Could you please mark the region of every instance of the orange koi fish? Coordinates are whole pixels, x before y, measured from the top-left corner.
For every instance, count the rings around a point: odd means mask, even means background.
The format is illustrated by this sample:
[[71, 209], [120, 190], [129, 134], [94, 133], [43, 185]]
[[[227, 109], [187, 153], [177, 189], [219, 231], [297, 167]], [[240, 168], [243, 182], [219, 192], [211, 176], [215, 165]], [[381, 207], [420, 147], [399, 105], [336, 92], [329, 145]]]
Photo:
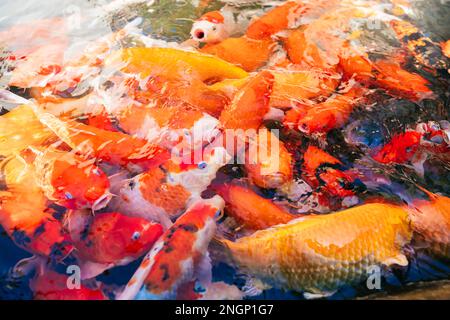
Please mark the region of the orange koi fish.
[[32, 164], [36, 169], [36, 176], [37, 182], [44, 192], [48, 199], [60, 205], [70, 209], [79, 209], [90, 208], [94, 211], [104, 208], [108, 203], [112, 196], [109, 191], [109, 180], [105, 173], [91, 161], [86, 160], [72, 153], [49, 148], [44, 150], [34, 148], [30, 150], [36, 154]]
[[284, 46], [287, 52], [288, 57], [291, 62], [295, 64], [303, 64], [312, 67], [316, 67], [322, 70], [328, 70], [333, 68], [336, 64], [330, 64], [332, 63], [325, 58], [326, 52], [320, 48], [310, 39], [305, 36], [306, 27], [301, 27], [290, 32], [288, 37], [284, 41]]
[[[216, 230], [215, 218], [223, 210], [224, 204], [220, 197], [216, 196], [208, 200], [201, 200], [193, 204], [164, 234], [144, 259], [141, 265], [129, 282], [123, 292], [118, 296], [118, 300], [141, 299], [170, 299], [176, 297], [178, 288], [185, 283], [197, 280], [203, 285], [211, 280], [210, 267], [203, 271], [202, 264], [209, 265], [209, 262], [205, 263], [208, 246]], [[202, 270], [205, 274], [201, 274]]]
[[378, 150], [374, 150], [372, 157], [375, 161], [385, 164], [403, 164], [410, 162], [418, 173], [423, 176], [424, 172], [423, 163], [431, 156], [446, 162], [450, 159], [450, 145], [448, 141], [448, 129], [446, 121], [441, 121], [441, 123], [431, 121], [427, 123], [419, 123], [414, 130], [408, 130], [403, 133], [395, 135], [390, 141]]
[[49, 204], [42, 190], [36, 182], [35, 173], [35, 169], [23, 159], [17, 156], [7, 162], [3, 171], [7, 187], [7, 191], [2, 191], [0, 195], [0, 223], [15, 243], [19, 246], [32, 253], [52, 258], [63, 257], [71, 251], [72, 247], [68, 242], [68, 236], [65, 234], [62, 223], [53, 216], [54, 212], [49, 206]]
[[334, 213], [296, 219], [287, 224], [259, 231], [250, 236], [241, 238], [235, 242], [221, 240], [222, 248], [231, 263], [244, 272], [261, 281], [265, 288], [272, 286], [284, 289], [307, 293], [309, 297], [318, 297], [329, 296], [344, 285], [355, 285], [367, 280], [372, 266], [379, 267], [396, 265], [407, 266], [408, 262], [403, 251], [404, 246], [410, 242], [412, 235], [407, 210], [393, 205], [373, 203]]
[[225, 200], [226, 205], [225, 207], [226, 213], [230, 215], [245, 227], [254, 230], [259, 230], [266, 229], [275, 225], [287, 223], [297, 217], [274, 204], [271, 200], [262, 197], [250, 189], [236, 184], [223, 184], [221, 185], [214, 186], [215, 191]]
[[30, 146], [39, 146], [49, 142], [54, 142], [57, 138], [52, 131], [42, 124], [29, 106], [22, 105], [13, 109], [6, 114], [0, 117], [0, 155], [7, 157], [19, 153]]
[[374, 63], [374, 67], [377, 73], [375, 82], [379, 87], [386, 89], [389, 93], [415, 101], [419, 101], [432, 96], [433, 94], [432, 90], [428, 88], [429, 82], [418, 74], [407, 71], [401, 68], [399, 64], [394, 62], [382, 61], [381, 60]]
[[274, 70], [274, 82], [273, 89], [270, 100], [270, 107], [285, 109], [302, 104], [311, 103], [309, 100], [320, 97], [327, 97], [331, 95], [340, 83], [341, 77], [337, 72], [327, 71], [313, 69], [307, 70], [291, 67], [287, 68]]
[[305, 108], [305, 111], [290, 111], [300, 113], [297, 125], [298, 130], [309, 135], [316, 134], [327, 134], [331, 129], [339, 128], [346, 124], [355, 106], [364, 94], [364, 89], [354, 86], [341, 94], [337, 94], [330, 97], [325, 101]]
[[121, 50], [110, 56], [104, 64], [108, 67], [116, 67], [123, 72], [133, 74], [139, 74], [142, 80], [150, 76], [160, 76], [170, 81], [188, 79], [197, 79], [205, 83], [212, 79], [219, 81], [226, 79], [238, 79], [247, 77], [247, 73], [243, 70], [225, 61], [213, 56], [189, 51], [167, 48], [129, 48]]
[[219, 119], [223, 127], [227, 129], [240, 129], [244, 130], [252, 129], [257, 130], [261, 125], [264, 117], [269, 111], [269, 102], [274, 80], [273, 74], [268, 71], [262, 71], [248, 81], [236, 94], [234, 99], [229, 105], [225, 107], [221, 114]]
[[[248, 72], [255, 71], [265, 65], [276, 48], [276, 43], [270, 39], [263, 39], [259, 40], [250, 38], [243, 36], [245, 37], [233, 38], [228, 38], [219, 43], [207, 45], [200, 49], [200, 52], [213, 55], [218, 57], [243, 69]], [[239, 51], [235, 49], [239, 47]]]
[[49, 270], [45, 270], [35, 276], [35, 278], [30, 281], [30, 287], [34, 294], [33, 298], [36, 300], [107, 300], [107, 298], [100, 288], [91, 288], [81, 284], [79, 288], [68, 288], [69, 275], [65, 275]]
[[244, 166], [250, 180], [256, 185], [262, 188], [278, 188], [287, 183], [293, 179], [293, 160], [291, 154], [286, 148], [283, 142], [278, 139], [273, 132], [262, 129], [258, 133], [254, 140], [250, 140], [247, 152], [246, 153], [246, 160]]
[[136, 215], [162, 223], [167, 229], [171, 224], [170, 219], [176, 218], [194, 201], [201, 198], [201, 194], [209, 186], [211, 182], [216, 176], [217, 171], [231, 159], [223, 147], [218, 147], [211, 150], [204, 151], [203, 158], [199, 161], [195, 159], [188, 159], [179, 161], [175, 159], [170, 160], [163, 164], [133, 178], [124, 182], [120, 190], [119, 196], [117, 200], [117, 210], [126, 214]]
[[416, 241], [420, 244], [424, 244], [425, 250], [435, 256], [443, 258], [450, 258], [450, 235], [448, 231], [450, 227], [450, 198], [432, 193], [422, 189], [427, 194], [430, 199], [428, 200], [414, 200], [409, 211], [411, 218], [411, 222], [415, 231], [419, 235]]
[[295, 20], [299, 18], [303, 12], [304, 5], [296, 1], [288, 1], [283, 4], [271, 10], [254, 21], [249, 26], [246, 32], [247, 37], [259, 40], [269, 38], [277, 33], [295, 25]]
[[127, 75], [119, 84], [119, 92], [114, 88], [107, 90], [105, 97], [111, 96], [111, 92], [121, 100], [122, 93], [134, 98], [134, 100], [147, 105], [154, 100], [162, 104], [171, 103], [171, 101], [182, 101], [214, 116], [218, 115], [228, 100], [220, 91], [210, 89], [208, 85], [227, 79], [240, 79], [248, 76], [245, 71], [221, 59], [208, 55], [187, 51], [164, 48], [129, 48], [112, 55], [107, 62], [107, 68], [117, 68]]
[[443, 54], [447, 57], [450, 58], [450, 40], [446, 40], [448, 41], [442, 43], [441, 46]]
[[69, 214], [67, 220], [67, 224], [76, 253], [81, 265], [83, 279], [91, 278], [105, 270], [115, 266], [125, 265], [133, 261], [147, 253], [163, 233], [163, 229], [161, 225], [141, 218], [127, 216], [117, 212], [98, 213], [93, 217], [89, 212], [77, 211]]
[[113, 132], [100, 129], [77, 122], [66, 122], [48, 114], [43, 114], [39, 112], [40, 121], [52, 130], [61, 140], [67, 144], [78, 153], [88, 157], [93, 157], [112, 164], [123, 166], [127, 166], [130, 168], [137, 167], [141, 169], [145, 169], [159, 164], [168, 159], [168, 153], [162, 148], [141, 139], [119, 132]]

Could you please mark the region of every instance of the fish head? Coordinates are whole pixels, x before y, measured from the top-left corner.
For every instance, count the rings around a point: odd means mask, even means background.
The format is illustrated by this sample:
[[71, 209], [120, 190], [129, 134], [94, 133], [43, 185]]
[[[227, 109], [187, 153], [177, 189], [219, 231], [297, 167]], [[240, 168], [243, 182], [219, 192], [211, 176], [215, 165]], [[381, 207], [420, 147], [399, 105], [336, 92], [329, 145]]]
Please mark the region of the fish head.
[[195, 150], [187, 155], [177, 159], [175, 158], [168, 162], [167, 166], [168, 170], [167, 175], [168, 183], [173, 184], [178, 184], [182, 186], [193, 194], [200, 195], [210, 184], [215, 178], [218, 170], [230, 161], [231, 157], [224, 147], [218, 147], [208, 146], [202, 150]]
[[78, 256], [85, 260], [98, 263], [118, 265], [122, 262], [128, 262], [137, 258], [143, 255], [150, 250], [153, 245], [163, 233], [163, 229], [161, 225], [145, 219], [137, 217], [132, 217], [116, 212], [101, 213], [93, 216], [88, 212], [84, 211], [77, 211], [71, 215], [69, 227], [71, 235], [74, 240], [74, 245], [77, 250]]
[[195, 41], [203, 43], [215, 43], [220, 42], [226, 39], [229, 35], [226, 28], [224, 16], [218, 11], [214, 11], [204, 14], [199, 20], [195, 21], [191, 30], [191, 36]]
[[70, 163], [63, 159], [54, 161], [53, 171], [51, 179], [51, 185], [53, 189], [52, 197], [55, 198], [57, 203], [71, 209], [77, 209], [90, 208], [94, 211], [102, 209], [108, 204], [113, 195], [109, 192], [109, 181], [107, 175], [98, 167], [94, 164], [83, 164], [83, 162], [76, 162]]

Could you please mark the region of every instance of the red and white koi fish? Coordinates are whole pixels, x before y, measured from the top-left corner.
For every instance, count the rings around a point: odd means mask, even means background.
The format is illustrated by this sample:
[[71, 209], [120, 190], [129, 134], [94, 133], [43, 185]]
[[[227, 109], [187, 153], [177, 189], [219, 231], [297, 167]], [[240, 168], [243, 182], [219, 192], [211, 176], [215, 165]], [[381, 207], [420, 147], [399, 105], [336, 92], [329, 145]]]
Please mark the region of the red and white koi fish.
[[125, 265], [133, 261], [147, 253], [163, 233], [163, 229], [161, 225], [138, 217], [130, 217], [117, 212], [98, 213], [94, 217], [90, 212], [82, 211], [73, 211], [68, 214], [66, 224], [69, 231], [75, 251], [75, 254], [79, 261], [81, 269], [81, 275], [82, 279], [89, 279], [112, 267]]
[[232, 12], [228, 10], [221, 10], [219, 11], [215, 11], [207, 12], [194, 22], [191, 31], [191, 35], [192, 39], [198, 42], [210, 44], [220, 42], [233, 35], [237, 27], [235, 19]]
[[419, 123], [414, 130], [408, 130], [404, 132], [393, 136], [390, 142], [389, 142], [379, 149], [373, 151], [372, 158], [378, 162], [385, 164], [402, 164], [411, 163], [417, 172], [423, 176], [424, 172], [423, 163], [431, 156], [447, 162], [450, 158], [450, 140], [449, 138], [450, 126], [447, 121], [434, 122], [433, 120], [426, 123]]
[[33, 148], [28, 149], [35, 154], [33, 164], [36, 169], [36, 177], [38, 185], [41, 187], [48, 199], [56, 203], [69, 209], [80, 209], [89, 208], [95, 211], [102, 209], [107, 205], [112, 196], [109, 190], [109, 182], [108, 178], [104, 172], [90, 160], [87, 160], [73, 153], [50, 148], [45, 149]]
[[223, 210], [224, 202], [218, 195], [208, 200], [201, 200], [193, 204], [164, 234], [144, 259], [141, 265], [131, 279], [122, 293], [116, 298], [120, 300], [141, 299], [174, 299], [177, 295], [177, 291], [183, 284], [197, 280], [204, 286], [211, 282], [211, 271], [207, 252], [208, 246], [216, 230], [215, 218]]

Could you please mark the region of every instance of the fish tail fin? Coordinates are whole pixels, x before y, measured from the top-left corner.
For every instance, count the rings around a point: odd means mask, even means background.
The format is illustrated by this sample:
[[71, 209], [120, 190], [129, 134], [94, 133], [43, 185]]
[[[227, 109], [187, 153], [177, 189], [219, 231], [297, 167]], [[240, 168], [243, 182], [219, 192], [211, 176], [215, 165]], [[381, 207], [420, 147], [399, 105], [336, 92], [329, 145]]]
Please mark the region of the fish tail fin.
[[233, 266], [235, 265], [229, 245], [230, 240], [225, 239], [217, 236], [214, 236], [210, 243], [209, 250], [210, 255], [213, 260]]

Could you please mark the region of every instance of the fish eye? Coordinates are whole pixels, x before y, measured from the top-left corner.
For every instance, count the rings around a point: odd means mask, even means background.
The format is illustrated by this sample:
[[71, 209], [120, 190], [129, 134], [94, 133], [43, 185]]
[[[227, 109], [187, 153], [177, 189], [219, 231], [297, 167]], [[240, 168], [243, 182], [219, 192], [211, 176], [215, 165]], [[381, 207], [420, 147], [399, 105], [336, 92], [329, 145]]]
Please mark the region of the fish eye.
[[136, 185], [136, 182], [133, 180], [131, 180], [128, 184], [129, 187], [132, 191]]
[[198, 168], [201, 169], [205, 169], [207, 167], [207, 163], [203, 161], [199, 163], [198, 164]]
[[137, 230], [136, 232], [134, 232], [131, 238], [131, 239], [135, 241], [139, 239], [141, 235]]
[[73, 195], [69, 192], [65, 192], [65, 197], [68, 201], [69, 200], [73, 199]]
[[217, 28], [214, 26], [212, 28], [213, 31], [216, 31]]

